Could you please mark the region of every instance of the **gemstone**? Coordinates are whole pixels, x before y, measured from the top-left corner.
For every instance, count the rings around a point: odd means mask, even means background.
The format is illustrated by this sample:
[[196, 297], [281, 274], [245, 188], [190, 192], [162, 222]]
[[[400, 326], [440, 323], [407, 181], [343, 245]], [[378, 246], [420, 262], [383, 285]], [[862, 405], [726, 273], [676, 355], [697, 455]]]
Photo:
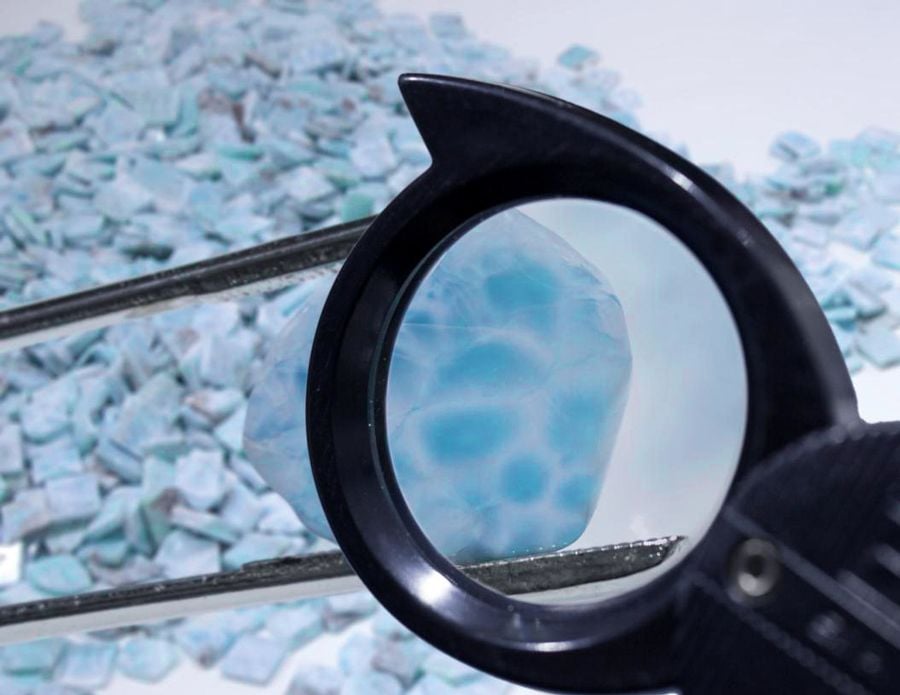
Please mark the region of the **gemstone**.
[[260, 685], [264, 685], [270, 682], [286, 657], [287, 653], [285, 646], [280, 642], [264, 637], [253, 635], [244, 635], [238, 639], [234, 645], [223, 658], [221, 668], [224, 676], [233, 680]]
[[215, 542], [186, 531], [177, 529], [170, 532], [162, 542], [154, 558], [154, 563], [161, 567], [166, 577], [173, 579], [199, 575], [211, 574], [221, 570], [221, 562], [219, 545]]
[[273, 637], [290, 645], [295, 648], [316, 638], [323, 630], [323, 625], [320, 607], [311, 602], [295, 606], [284, 607], [275, 611], [267, 620], [266, 627]]
[[327, 666], [316, 665], [309, 668], [305, 667], [301, 668], [292, 679], [286, 695], [339, 695], [343, 676], [340, 672]]
[[175, 486], [188, 504], [198, 510], [207, 510], [218, 504], [226, 493], [226, 486], [224, 462], [221, 452], [217, 450], [204, 451], [200, 450], [195, 450], [177, 460], [175, 472]]
[[164, 639], [139, 637], [124, 642], [119, 649], [118, 658], [118, 666], [122, 673], [131, 678], [145, 682], [154, 683], [159, 682], [174, 669], [178, 662], [177, 653], [172, 643]]
[[61, 596], [82, 593], [90, 589], [94, 583], [84, 565], [78, 558], [70, 555], [52, 555], [29, 562], [25, 570], [25, 578], [34, 588], [47, 593]]
[[[621, 306], [604, 278], [559, 236], [518, 212], [509, 211], [489, 219], [451, 248], [424, 281], [407, 309], [393, 352], [387, 404], [390, 444], [398, 481], [417, 520], [438, 548], [457, 559], [474, 560], [523, 554], [567, 546], [581, 534], [593, 513], [627, 396], [630, 371], [630, 350]], [[311, 480], [304, 427], [306, 364], [318, 315], [328, 290], [327, 279], [320, 279], [314, 292], [271, 346], [263, 376], [251, 395], [245, 429], [244, 450], [268, 483], [291, 503], [308, 529], [331, 539]], [[558, 492], [576, 483], [584, 494], [561, 496]]]
[[115, 665], [117, 648], [115, 644], [90, 643], [74, 643], [69, 645], [57, 671], [56, 678], [60, 684], [74, 688], [92, 691], [106, 686], [111, 679]]
[[376, 672], [363, 672], [350, 675], [344, 682], [340, 691], [340, 695], [399, 695], [404, 691], [398, 680], [387, 674]]
[[65, 639], [46, 639], [36, 641], [13, 644], [4, 647], [2, 653], [2, 667], [4, 672], [13, 674], [20, 673], [50, 673], [59, 661], [66, 647]]

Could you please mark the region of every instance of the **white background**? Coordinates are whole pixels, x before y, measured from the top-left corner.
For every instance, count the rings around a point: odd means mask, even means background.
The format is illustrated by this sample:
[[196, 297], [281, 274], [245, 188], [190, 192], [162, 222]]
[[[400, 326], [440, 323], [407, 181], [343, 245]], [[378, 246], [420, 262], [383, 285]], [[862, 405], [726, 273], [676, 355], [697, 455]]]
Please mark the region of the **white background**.
[[[797, 128], [822, 140], [852, 136], [869, 124], [900, 129], [897, 44], [900, 21], [900, 2], [889, 0], [790, 0], [753, 0], [749, 2], [638, 0], [614, 3], [596, 0], [383, 0], [382, 7], [425, 15], [436, 10], [461, 12], [476, 35], [507, 47], [516, 54], [549, 62], [570, 43], [579, 42], [600, 49], [608, 66], [622, 72], [624, 83], [642, 96], [646, 104], [638, 112], [644, 127], [687, 144], [694, 159], [703, 162], [729, 160], [742, 172], [762, 172], [773, 166], [766, 153], [772, 138], [784, 129]], [[75, 0], [0, 0], [0, 33], [29, 29], [38, 18], [52, 19], [65, 25], [72, 36], [79, 35]], [[900, 418], [900, 368], [889, 372], [867, 371], [855, 378], [863, 414], [869, 420]], [[204, 673], [186, 665], [162, 687], [167, 692], [187, 692], [206, 686], [223, 695], [261, 691], [218, 680], [214, 672]], [[305, 663], [330, 658], [334, 643], [327, 642], [301, 653], [295, 660]], [[136, 695], [161, 691], [122, 680], [105, 692]], [[284, 668], [269, 691], [282, 694], [295, 665]]]

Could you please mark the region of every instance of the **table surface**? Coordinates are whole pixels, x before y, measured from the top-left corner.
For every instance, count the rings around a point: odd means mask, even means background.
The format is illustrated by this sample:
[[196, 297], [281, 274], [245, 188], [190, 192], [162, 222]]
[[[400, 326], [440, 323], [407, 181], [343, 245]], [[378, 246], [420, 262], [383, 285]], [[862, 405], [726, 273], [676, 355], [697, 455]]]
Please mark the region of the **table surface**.
[[[900, 4], [892, 0], [862, 0], [853, 4], [836, 0], [755, 0], [751, 3], [723, 3], [712, 0], [678, 3], [650, 0], [616, 3], [586, 0], [518, 0], [514, 3], [479, 0], [381, 0], [384, 10], [411, 12], [423, 16], [435, 11], [460, 12], [475, 35], [509, 48], [515, 55], [534, 58], [548, 65], [572, 42], [599, 48], [607, 65], [622, 74], [624, 84], [638, 93], [645, 104], [637, 111], [643, 126], [653, 134], [666, 134], [672, 142], [686, 144], [697, 162], [731, 161], [739, 173], [766, 172], [775, 166], [766, 152], [772, 139], [785, 129], [798, 129], [823, 141], [852, 136], [868, 125], [900, 128], [900, 101], [896, 88], [896, 27], [900, 26]], [[3, 0], [0, 34], [26, 30], [41, 18], [63, 24], [69, 36], [77, 38], [82, 31], [77, 14], [77, 0]], [[863, 417], [871, 421], [900, 419], [900, 368], [881, 372], [869, 367], [855, 377]], [[222, 680], [215, 671], [204, 672], [185, 662], [165, 684], [165, 692], [185, 692], [207, 684], [223, 695], [262, 691]], [[283, 693], [292, 674], [303, 665], [332, 660], [340, 639], [326, 638], [295, 655], [267, 691]], [[161, 692], [157, 688], [118, 678], [103, 693], [137, 695]]]

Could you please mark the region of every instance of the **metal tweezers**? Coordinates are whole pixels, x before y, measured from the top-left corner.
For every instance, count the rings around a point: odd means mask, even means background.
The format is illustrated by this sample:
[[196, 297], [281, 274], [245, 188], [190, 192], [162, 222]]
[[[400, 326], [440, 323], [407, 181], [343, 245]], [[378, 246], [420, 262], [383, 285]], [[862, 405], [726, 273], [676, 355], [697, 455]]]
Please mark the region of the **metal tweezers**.
[[[304, 274], [342, 261], [374, 217], [281, 239], [210, 259], [0, 312], [0, 353], [194, 304], [230, 300], [283, 288], [299, 281]], [[0, 608], [0, 644], [165, 620], [235, 607], [332, 595], [364, 588], [339, 550], [251, 563], [238, 570], [169, 581], [159, 581], [53, 599], [11, 605]], [[538, 595], [621, 578], [654, 568], [671, 559], [683, 539], [671, 537], [502, 560], [463, 566], [465, 574], [497, 590], [512, 595]]]

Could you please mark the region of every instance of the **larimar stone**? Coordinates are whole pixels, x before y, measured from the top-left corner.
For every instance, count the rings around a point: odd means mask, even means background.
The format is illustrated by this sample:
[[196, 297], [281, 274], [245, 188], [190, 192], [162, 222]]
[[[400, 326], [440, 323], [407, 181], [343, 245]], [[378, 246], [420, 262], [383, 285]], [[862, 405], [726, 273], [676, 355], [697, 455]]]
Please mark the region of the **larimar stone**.
[[[453, 246], [424, 280], [408, 308], [394, 348], [387, 399], [390, 446], [398, 481], [419, 524], [443, 553], [464, 560], [504, 557], [563, 547], [578, 539], [593, 514], [627, 397], [632, 360], [622, 307], [602, 275], [559, 236], [515, 210], [491, 217]], [[304, 422], [307, 362], [316, 324], [331, 282], [324, 277], [269, 350], [265, 372], [251, 396], [245, 429], [244, 450], [269, 484], [289, 501], [309, 529], [327, 538], [332, 538], [318, 501], [309, 466]]]
[[287, 655], [286, 646], [272, 639], [255, 635], [243, 635], [234, 645], [222, 660], [222, 674], [227, 678], [243, 682], [261, 685], [268, 683], [276, 673]]
[[178, 663], [178, 656], [174, 646], [171, 642], [162, 639], [137, 637], [126, 642], [119, 648], [118, 668], [126, 675], [136, 680], [152, 683], [162, 680]]
[[221, 565], [219, 547], [217, 543], [181, 530], [174, 530], [166, 536], [153, 561], [163, 568], [165, 575], [169, 578], [179, 578], [207, 574], [212, 574], [221, 570]]
[[57, 681], [64, 685], [91, 691], [105, 687], [108, 683], [114, 670], [117, 651], [116, 644], [84, 643], [82, 644], [70, 644], [56, 674]]
[[59, 660], [66, 646], [66, 642], [61, 639], [46, 639], [14, 644], [4, 647], [2, 654], [2, 665], [3, 671], [10, 674], [29, 673], [47, 673], [51, 672]]
[[70, 555], [53, 555], [34, 560], [26, 567], [25, 578], [32, 586], [41, 591], [55, 595], [68, 595], [82, 593], [90, 589], [93, 584], [91, 577], [81, 561]]
[[376, 609], [377, 605], [370, 594], [363, 592], [355, 592], [348, 594], [342, 594], [331, 596], [326, 599], [323, 614], [323, 618], [326, 628], [332, 632], [338, 632], [360, 619], [372, 614]]
[[226, 624], [226, 618], [222, 613], [201, 617], [195, 620], [183, 623], [174, 629], [174, 636], [177, 643], [185, 653], [202, 667], [207, 668], [216, 663], [234, 642], [236, 635]]
[[315, 639], [323, 630], [323, 625], [320, 607], [312, 602], [308, 602], [299, 605], [280, 608], [269, 617], [266, 624], [268, 631], [277, 639], [296, 647]]
[[292, 679], [286, 695], [338, 695], [340, 691], [342, 682], [342, 674], [334, 668], [318, 665], [307, 668], [302, 668]]
[[900, 363], [900, 337], [892, 330], [869, 328], [860, 333], [857, 339], [857, 347], [864, 357], [880, 368], [886, 368]]

